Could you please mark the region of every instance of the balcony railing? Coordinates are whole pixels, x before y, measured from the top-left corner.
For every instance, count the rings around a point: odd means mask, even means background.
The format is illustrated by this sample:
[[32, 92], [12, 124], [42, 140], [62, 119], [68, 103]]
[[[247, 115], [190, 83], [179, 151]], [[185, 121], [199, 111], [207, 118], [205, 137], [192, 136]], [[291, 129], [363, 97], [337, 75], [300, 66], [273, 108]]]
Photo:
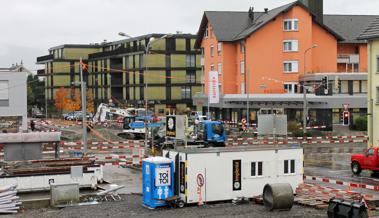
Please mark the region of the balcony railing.
[[338, 54], [337, 61], [337, 63], [350, 64], [359, 64], [359, 58], [360, 58], [359, 54]]
[[145, 47], [143, 46], [139, 46], [135, 47], [125, 48], [122, 47], [115, 50], [109, 51], [100, 52], [91, 54], [89, 54], [89, 59], [93, 59], [106, 57], [118, 55], [128, 53], [134, 52], [138, 52], [145, 51]]
[[41, 62], [51, 60], [53, 60], [54, 56], [51, 54], [49, 55], [48, 55], [37, 57], [37, 62]]

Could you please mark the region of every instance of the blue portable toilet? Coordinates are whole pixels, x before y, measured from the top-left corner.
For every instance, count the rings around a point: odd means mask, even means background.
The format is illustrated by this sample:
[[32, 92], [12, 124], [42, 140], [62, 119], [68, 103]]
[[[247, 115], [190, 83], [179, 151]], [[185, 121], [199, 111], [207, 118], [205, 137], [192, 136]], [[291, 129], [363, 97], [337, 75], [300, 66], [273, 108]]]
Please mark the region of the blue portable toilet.
[[173, 196], [174, 190], [174, 164], [172, 160], [164, 157], [151, 157], [143, 159], [142, 167], [142, 178], [143, 186], [142, 184], [143, 201], [143, 205], [150, 208], [154, 208], [167, 205], [164, 200]]

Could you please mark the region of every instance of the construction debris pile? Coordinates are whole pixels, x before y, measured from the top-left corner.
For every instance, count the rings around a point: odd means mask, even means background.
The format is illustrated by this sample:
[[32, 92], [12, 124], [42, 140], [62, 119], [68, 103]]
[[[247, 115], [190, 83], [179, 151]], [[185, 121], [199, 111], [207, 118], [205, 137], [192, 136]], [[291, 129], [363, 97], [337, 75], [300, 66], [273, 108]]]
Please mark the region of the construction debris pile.
[[328, 205], [331, 198], [336, 198], [343, 199], [347, 201], [355, 201], [360, 202], [363, 198], [367, 203], [370, 209], [375, 208], [376, 207], [370, 203], [373, 203], [373, 196], [369, 195], [363, 195], [357, 192], [349, 190], [343, 190], [337, 189], [330, 187], [323, 187], [319, 185], [313, 184], [301, 184], [297, 187], [296, 192], [295, 203], [300, 205], [312, 207], [318, 209], [324, 209], [328, 208]]
[[17, 192], [16, 189], [16, 185], [12, 185], [14, 186], [6, 186], [0, 187], [0, 214], [4, 214], [17, 213], [20, 208], [21, 203], [18, 196], [16, 196]]

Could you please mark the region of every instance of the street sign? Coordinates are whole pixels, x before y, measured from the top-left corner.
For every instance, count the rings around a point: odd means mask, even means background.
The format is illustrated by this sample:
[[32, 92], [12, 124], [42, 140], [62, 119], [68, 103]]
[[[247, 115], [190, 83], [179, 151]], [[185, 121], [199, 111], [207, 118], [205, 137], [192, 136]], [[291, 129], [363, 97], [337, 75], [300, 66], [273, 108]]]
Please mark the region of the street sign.
[[161, 123], [149, 123], [148, 126], [149, 128], [156, 127], [160, 127], [161, 125]]
[[197, 183], [198, 187], [202, 187], [204, 184], [204, 177], [200, 172], [197, 176]]
[[133, 122], [129, 124], [129, 127], [133, 129], [140, 129], [145, 128], [144, 122]]

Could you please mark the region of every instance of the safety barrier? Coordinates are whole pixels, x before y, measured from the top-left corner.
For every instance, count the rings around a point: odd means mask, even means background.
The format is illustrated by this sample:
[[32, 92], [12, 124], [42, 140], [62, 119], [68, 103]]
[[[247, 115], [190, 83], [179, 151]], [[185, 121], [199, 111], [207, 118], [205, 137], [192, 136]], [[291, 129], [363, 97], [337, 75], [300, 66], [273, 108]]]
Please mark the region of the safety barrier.
[[366, 184], [359, 183], [347, 182], [340, 180], [336, 180], [328, 178], [318, 177], [312, 176], [308, 176], [304, 175], [303, 178], [305, 180], [309, 180], [316, 181], [320, 182], [333, 184], [337, 185], [346, 186], [352, 188], [359, 188], [371, 190], [375, 191], [379, 191], [379, 186], [375, 186]]
[[258, 145], [262, 145], [285, 144], [298, 144], [296, 143], [303, 144], [333, 144], [356, 143], [367, 143], [369, 137], [365, 136], [326, 136], [322, 137], [286, 137], [288, 138], [280, 137], [276, 138], [270, 137], [266, 137], [244, 138], [228, 138], [225, 146], [237, 146]]

